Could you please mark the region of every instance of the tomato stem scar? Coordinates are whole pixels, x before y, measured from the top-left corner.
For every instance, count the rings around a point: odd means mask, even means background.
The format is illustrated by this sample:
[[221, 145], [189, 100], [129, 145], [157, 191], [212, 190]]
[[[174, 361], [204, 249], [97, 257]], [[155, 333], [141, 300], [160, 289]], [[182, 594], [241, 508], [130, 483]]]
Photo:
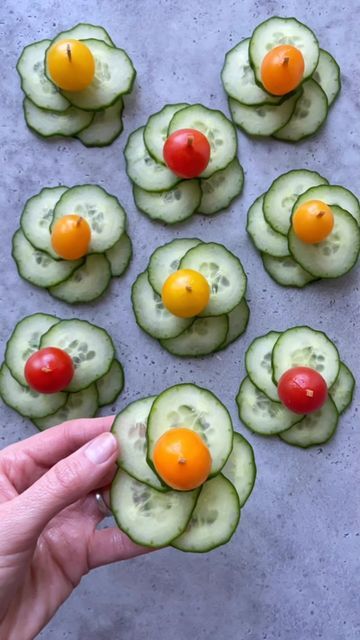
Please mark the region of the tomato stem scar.
[[178, 463], [182, 465], [186, 463], [186, 458], [182, 457], [180, 459], [179, 457]]
[[317, 216], [315, 217], [320, 218], [324, 216], [326, 212], [324, 211], [320, 211], [317, 215]]
[[314, 395], [314, 391], [310, 389], [306, 389], [306, 396], [312, 398]]
[[185, 289], [190, 293], [192, 292], [192, 287], [188, 285], [186, 285]]
[[69, 43], [67, 43], [66, 50], [68, 58], [68, 59], [71, 63], [72, 60], [71, 47]]
[[51, 372], [51, 368], [49, 366], [45, 366], [41, 368], [41, 371], [46, 373]]
[[289, 62], [289, 57], [287, 56], [286, 55], [283, 59], [283, 65], [287, 65]]
[[187, 139], [187, 146], [192, 146], [194, 141], [194, 137], [193, 135], [189, 135]]

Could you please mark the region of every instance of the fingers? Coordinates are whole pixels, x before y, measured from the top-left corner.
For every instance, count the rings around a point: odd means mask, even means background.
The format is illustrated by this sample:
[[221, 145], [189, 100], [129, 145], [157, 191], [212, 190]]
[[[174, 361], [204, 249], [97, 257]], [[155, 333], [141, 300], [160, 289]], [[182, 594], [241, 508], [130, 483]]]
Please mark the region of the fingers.
[[118, 528], [114, 527], [109, 529], [95, 530], [89, 542], [88, 555], [89, 570], [96, 568], [100, 566], [118, 561], [125, 560], [154, 551], [154, 549], [138, 546], [133, 542], [122, 532]]

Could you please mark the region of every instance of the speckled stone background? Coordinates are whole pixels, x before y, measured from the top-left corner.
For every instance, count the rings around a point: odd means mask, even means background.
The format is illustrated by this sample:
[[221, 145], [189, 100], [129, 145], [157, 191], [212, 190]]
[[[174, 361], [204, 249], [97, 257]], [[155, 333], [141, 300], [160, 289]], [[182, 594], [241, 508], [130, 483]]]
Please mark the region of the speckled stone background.
[[[132, 0], [30, 1], [3, 0], [1, 7], [1, 182], [0, 329], [1, 351], [17, 320], [35, 310], [88, 319], [106, 327], [111, 332], [126, 370], [126, 388], [113, 412], [138, 396], [155, 393], [178, 381], [194, 381], [215, 391], [229, 407], [238, 430], [245, 431], [238, 421], [234, 398], [244, 373], [244, 351], [251, 340], [260, 333], [303, 323], [325, 330], [336, 341], [343, 358], [359, 377], [359, 274], [354, 272], [339, 281], [317, 283], [301, 292], [276, 287], [264, 271], [259, 257], [250, 244], [244, 228], [247, 207], [281, 172], [304, 166], [321, 172], [332, 182], [342, 184], [359, 193], [359, 73], [360, 43], [355, 17], [357, 2], [328, 0], [278, 2], [274, 0]], [[205, 556], [188, 555], [169, 549], [133, 561], [98, 570], [87, 577], [40, 636], [44, 640], [108, 640], [189, 640], [276, 640], [354, 640], [360, 637], [360, 480], [357, 396], [352, 407], [341, 420], [336, 438], [324, 448], [302, 451], [246, 433], [255, 449], [259, 475], [254, 493], [243, 513], [241, 526], [230, 544]], [[212, 219], [197, 217], [180, 227], [167, 229], [151, 223], [135, 209], [124, 166], [123, 149], [128, 134], [169, 101], [201, 102], [228, 111], [219, 76], [225, 52], [252, 31], [259, 22], [274, 14], [295, 15], [316, 30], [322, 46], [335, 54], [343, 71], [343, 91], [320, 135], [298, 146], [251, 140], [239, 133], [239, 156], [247, 175], [244, 193], [226, 213]], [[70, 308], [20, 280], [10, 254], [11, 239], [25, 200], [46, 185], [85, 183], [97, 182], [118, 196], [126, 208], [135, 251], [134, 260], [125, 278], [115, 281], [106, 297], [97, 304]], [[172, 238], [191, 235], [221, 241], [240, 256], [248, 273], [251, 320], [246, 336], [220, 356], [194, 361], [180, 361], [161, 351], [160, 347], [137, 328], [130, 305], [130, 285], [156, 246]], [[22, 96], [14, 65], [24, 45], [55, 34], [83, 20], [107, 27], [113, 39], [130, 53], [138, 72], [134, 93], [126, 101], [124, 134], [109, 148], [88, 150], [76, 141], [41, 141], [26, 128], [22, 113]], [[1, 405], [1, 446], [32, 434], [34, 428], [26, 421]]]

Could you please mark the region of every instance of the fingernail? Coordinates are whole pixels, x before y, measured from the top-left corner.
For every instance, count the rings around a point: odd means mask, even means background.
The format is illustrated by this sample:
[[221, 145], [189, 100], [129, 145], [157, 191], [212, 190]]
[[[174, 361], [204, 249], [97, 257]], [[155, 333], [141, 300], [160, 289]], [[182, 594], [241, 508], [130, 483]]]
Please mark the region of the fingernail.
[[92, 463], [97, 464], [101, 464], [107, 461], [114, 453], [117, 449], [117, 441], [113, 434], [109, 433], [104, 433], [99, 436], [89, 444], [85, 450], [85, 455]]

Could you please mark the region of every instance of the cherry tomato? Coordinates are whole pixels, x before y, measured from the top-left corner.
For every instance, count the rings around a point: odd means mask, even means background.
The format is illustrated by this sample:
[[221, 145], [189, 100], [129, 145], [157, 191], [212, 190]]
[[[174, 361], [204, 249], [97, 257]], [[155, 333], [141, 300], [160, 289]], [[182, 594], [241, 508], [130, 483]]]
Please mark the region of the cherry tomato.
[[69, 385], [74, 375], [74, 367], [72, 359], [67, 352], [55, 347], [46, 347], [32, 354], [25, 364], [24, 374], [29, 387], [40, 393], [49, 394], [61, 391]]
[[95, 63], [94, 58], [89, 48], [83, 42], [72, 39], [57, 41], [51, 47], [47, 55], [47, 63], [50, 76], [55, 85], [64, 90], [77, 92], [85, 89], [93, 81], [95, 73]]
[[331, 208], [324, 202], [316, 200], [309, 200], [301, 205], [294, 213], [292, 220], [292, 226], [297, 237], [304, 242], [308, 244], [315, 244], [321, 242], [331, 233], [334, 225], [334, 217]]
[[281, 402], [290, 410], [299, 414], [308, 414], [318, 410], [323, 406], [327, 399], [328, 391], [326, 382], [319, 372], [309, 367], [295, 367], [285, 372], [281, 377], [278, 383], [278, 392]]
[[184, 427], [178, 427], [165, 432], [159, 439], [155, 445], [153, 456], [154, 465], [157, 472], [167, 485], [176, 490], [185, 491], [194, 489], [202, 485], [209, 476], [212, 462], [209, 450], [202, 438], [196, 432]]
[[202, 274], [196, 271], [188, 269], [183, 269], [174, 272], [168, 277], [163, 286], [162, 291], [162, 300], [165, 307], [175, 316], [185, 318], [190, 318], [199, 314], [205, 309], [209, 302], [210, 294], [210, 288], [207, 280]]
[[263, 60], [261, 68], [261, 77], [263, 85], [268, 92], [274, 95], [282, 96], [296, 89], [301, 82], [304, 74], [304, 59], [300, 50], [291, 45], [280, 45], [270, 50], [266, 55]]
[[69, 260], [75, 260], [80, 258], [87, 254], [91, 238], [91, 230], [87, 221], [79, 215], [69, 214], [58, 219], [54, 225], [51, 236], [51, 240], [52, 246], [56, 253], [64, 259]]
[[206, 168], [210, 160], [211, 148], [208, 140], [204, 134], [197, 130], [193, 129], [182, 129], [176, 131], [169, 136], [165, 142], [163, 150], [163, 154], [166, 165], [178, 176], [184, 178], [194, 178], [199, 176]]

